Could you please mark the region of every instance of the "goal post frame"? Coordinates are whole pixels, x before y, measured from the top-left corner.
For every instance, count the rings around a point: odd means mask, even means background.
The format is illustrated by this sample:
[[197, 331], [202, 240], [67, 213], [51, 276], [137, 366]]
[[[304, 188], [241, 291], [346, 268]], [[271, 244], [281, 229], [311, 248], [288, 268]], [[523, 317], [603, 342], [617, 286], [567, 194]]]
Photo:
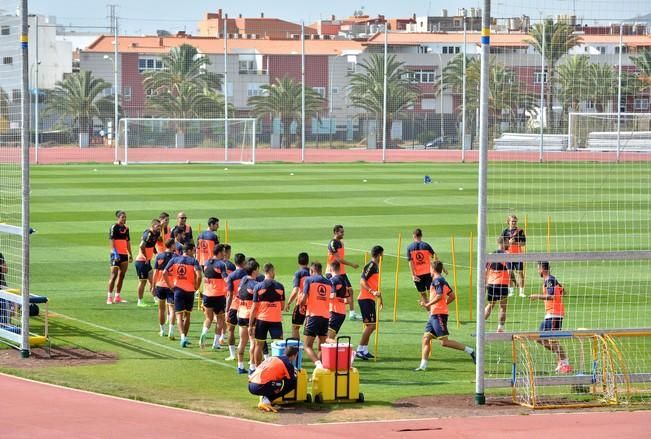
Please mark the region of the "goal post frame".
[[616, 144], [616, 150], [618, 154], [621, 152], [621, 144], [622, 140], [621, 135], [622, 132], [621, 125], [623, 118], [634, 117], [643, 117], [651, 120], [651, 112], [568, 112], [567, 145], [568, 150], [577, 149], [578, 147], [573, 140], [573, 136], [576, 135], [573, 128], [574, 122], [578, 117], [583, 116], [597, 118], [603, 118], [612, 117], [612, 120], [617, 123], [617, 129], [610, 132], [617, 133]]
[[[226, 137], [224, 139], [224, 160], [182, 160], [160, 161], [138, 161], [137, 163], [143, 164], [164, 163], [212, 163], [235, 164], [255, 164], [256, 156], [256, 136], [257, 118], [164, 118], [156, 117], [152, 118], [138, 117], [125, 117], [120, 120], [118, 128], [118, 133], [123, 130], [123, 134], [119, 136], [116, 145], [118, 151], [116, 154], [117, 159], [116, 164], [127, 165], [135, 161], [129, 159], [129, 149], [134, 149], [129, 147], [129, 129], [130, 123], [141, 122], [151, 123], [152, 122], [185, 122], [190, 123], [194, 122], [222, 123], [224, 127], [224, 135], [228, 136], [231, 131], [229, 128], [232, 124], [243, 123], [246, 128], [248, 123], [250, 126], [244, 134], [245, 138], [250, 136], [250, 160], [235, 160], [229, 159], [229, 154], [235, 147], [233, 142]], [[120, 154], [119, 155], [120, 148], [124, 150], [123, 160], [119, 160]], [[172, 149], [179, 149], [179, 146], [173, 146]], [[169, 146], [164, 149], [170, 148]], [[211, 149], [203, 148], [207, 150]]]

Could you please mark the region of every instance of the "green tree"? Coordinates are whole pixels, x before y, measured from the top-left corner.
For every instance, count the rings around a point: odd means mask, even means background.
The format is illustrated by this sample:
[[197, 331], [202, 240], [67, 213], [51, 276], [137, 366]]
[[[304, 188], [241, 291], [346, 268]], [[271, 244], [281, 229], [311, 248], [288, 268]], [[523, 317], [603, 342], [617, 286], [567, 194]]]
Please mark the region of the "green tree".
[[569, 56], [558, 68], [558, 76], [559, 94], [563, 105], [564, 111], [578, 111], [580, 103], [586, 101], [590, 93], [590, 67], [589, 56], [585, 55]]
[[[301, 118], [302, 98], [302, 87], [300, 82], [297, 82], [287, 76], [281, 79], [277, 78], [273, 84], [260, 86], [263, 95], [253, 96], [248, 99], [248, 105], [252, 106], [254, 115], [259, 118], [271, 115], [272, 118], [279, 117], [282, 127], [282, 134], [281, 143], [282, 147], [290, 147], [290, 136], [291, 125], [294, 121], [298, 122]], [[317, 115], [323, 108], [325, 101], [315, 90], [309, 87], [305, 87], [305, 108], [306, 118], [311, 115]]]
[[71, 74], [61, 81], [56, 82], [54, 90], [48, 96], [45, 114], [52, 116], [59, 121], [65, 118], [72, 119], [77, 125], [79, 133], [79, 146], [88, 146], [90, 134], [94, 118], [99, 118], [101, 114], [100, 108], [109, 103], [113, 105], [113, 96], [102, 96], [104, 90], [111, 88], [111, 84], [100, 78], [93, 77], [92, 72], [83, 70], [79, 72]]
[[637, 68], [639, 72], [639, 80], [647, 86], [651, 86], [651, 50], [646, 50], [639, 55], [629, 57], [633, 62]]
[[552, 18], [547, 18], [541, 23], [536, 23], [532, 28], [529, 34], [530, 38], [524, 41], [530, 44], [539, 53], [544, 55], [547, 75], [547, 80], [542, 84], [545, 88], [547, 112], [551, 128], [556, 130], [557, 126], [552, 110], [556, 80], [556, 66], [558, 62], [568, 51], [582, 42], [582, 38], [578, 35], [574, 33], [574, 28], [567, 24], [559, 21], [555, 22]]
[[[384, 55], [372, 54], [369, 58], [358, 65], [360, 71], [353, 73], [349, 76], [349, 96], [353, 106], [360, 108], [373, 116], [379, 126], [383, 119], [384, 103]], [[381, 134], [387, 138], [387, 144], [389, 144], [392, 121], [394, 117], [415, 103], [419, 95], [419, 90], [410, 82], [406, 70], [402, 69], [403, 63], [397, 61], [395, 55], [389, 55], [386, 61], [387, 67], [386, 116], [387, 122], [386, 133]]]

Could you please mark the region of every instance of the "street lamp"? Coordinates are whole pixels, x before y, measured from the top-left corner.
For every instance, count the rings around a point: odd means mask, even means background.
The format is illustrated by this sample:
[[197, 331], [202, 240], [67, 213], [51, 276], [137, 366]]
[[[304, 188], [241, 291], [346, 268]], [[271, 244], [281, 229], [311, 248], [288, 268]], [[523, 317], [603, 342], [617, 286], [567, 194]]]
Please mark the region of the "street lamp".
[[[117, 161], [117, 144], [118, 122], [118, 77], [117, 60], [117, 56], [112, 57], [108, 55], [104, 55], [103, 59], [113, 61], [114, 84], [113, 82], [114, 102], [114, 121], [113, 123], [112, 136], [108, 138], [111, 143], [115, 148], [115, 161]], [[115, 47], [117, 48], [117, 44]]]

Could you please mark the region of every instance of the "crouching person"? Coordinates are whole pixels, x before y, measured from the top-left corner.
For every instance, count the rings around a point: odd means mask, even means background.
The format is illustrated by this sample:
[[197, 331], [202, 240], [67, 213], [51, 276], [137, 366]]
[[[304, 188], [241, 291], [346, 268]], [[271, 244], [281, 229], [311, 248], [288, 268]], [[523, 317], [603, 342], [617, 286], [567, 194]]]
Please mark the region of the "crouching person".
[[260, 400], [258, 406], [259, 409], [267, 412], [277, 412], [277, 407], [274, 407], [271, 402], [276, 399], [284, 396], [292, 391], [296, 388], [296, 373], [293, 365], [298, 354], [298, 348], [289, 345], [285, 350], [285, 355], [277, 357], [271, 357], [261, 363], [249, 378], [249, 392], [254, 395], [260, 395]]

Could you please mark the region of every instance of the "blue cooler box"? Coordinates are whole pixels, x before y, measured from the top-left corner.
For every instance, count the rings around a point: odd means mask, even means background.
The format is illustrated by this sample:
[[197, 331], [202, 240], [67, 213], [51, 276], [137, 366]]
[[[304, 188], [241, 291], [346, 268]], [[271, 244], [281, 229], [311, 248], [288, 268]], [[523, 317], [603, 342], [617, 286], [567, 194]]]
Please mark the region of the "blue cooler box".
[[279, 340], [275, 341], [271, 344], [272, 354], [273, 356], [277, 356], [284, 355], [286, 345], [287, 346], [291, 346], [298, 347], [299, 350], [298, 353], [295, 367], [298, 369], [302, 369], [303, 343], [299, 341], [295, 340], [289, 340], [285, 341]]

